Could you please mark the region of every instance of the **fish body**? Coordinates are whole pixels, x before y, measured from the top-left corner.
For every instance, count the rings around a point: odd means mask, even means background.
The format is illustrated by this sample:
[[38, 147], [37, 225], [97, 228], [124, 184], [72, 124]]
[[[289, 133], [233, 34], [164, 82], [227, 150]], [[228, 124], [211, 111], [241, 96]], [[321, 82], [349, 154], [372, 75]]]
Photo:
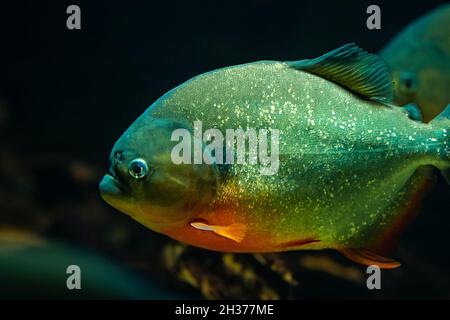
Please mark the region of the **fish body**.
[[[371, 79], [361, 80], [364, 76], [353, 76], [366, 60], [366, 53], [354, 46], [345, 46], [317, 60], [306, 60], [298, 62], [262, 61], [220, 69], [195, 77], [164, 95], [148, 108], [115, 144], [113, 154], [120, 150], [124, 164], [137, 157], [146, 157], [149, 163], [154, 162], [154, 175], [158, 173], [158, 167], [173, 173], [182, 168], [195, 168], [204, 180], [198, 185], [192, 184], [192, 173], [176, 176], [186, 184], [174, 195], [158, 195], [188, 199], [183, 202], [176, 201], [154, 206], [155, 201], [141, 201], [129, 196], [120, 200], [108, 189], [114, 177], [105, 177], [100, 187], [105, 200], [152, 229], [189, 244], [209, 249], [230, 252], [268, 252], [307, 249], [335, 248], [342, 251], [354, 248], [366, 248], [392, 224], [416, 187], [414, 175], [420, 166], [434, 165], [444, 171], [449, 167], [448, 120], [444, 119], [435, 123], [425, 124], [411, 120], [403, 109], [389, 105], [390, 82], [387, 78], [383, 80], [385, 70], [364, 71]], [[225, 168], [221, 165], [174, 165], [167, 160], [175, 142], [169, 142], [171, 130], [181, 125], [192, 131], [194, 121], [201, 121], [203, 129], [215, 128], [224, 133], [228, 129], [247, 128], [279, 130], [279, 168], [275, 175], [261, 175], [262, 164], [234, 164]], [[157, 144], [158, 151], [145, 149], [142, 139], [147, 145]], [[235, 238], [231, 226], [235, 226], [244, 237]], [[343, 69], [338, 66], [348, 59], [354, 60]], [[114, 170], [121, 172], [121, 164], [113, 161]], [[369, 64], [380, 62], [370, 54]], [[217, 225], [229, 229], [218, 232]], [[160, 183], [156, 176], [156, 187]]]
[[392, 73], [395, 86], [395, 102], [399, 105], [414, 103], [420, 107], [425, 121], [429, 121], [442, 111], [450, 101], [450, 4], [446, 4], [421, 17], [410, 24], [390, 41], [380, 53]]

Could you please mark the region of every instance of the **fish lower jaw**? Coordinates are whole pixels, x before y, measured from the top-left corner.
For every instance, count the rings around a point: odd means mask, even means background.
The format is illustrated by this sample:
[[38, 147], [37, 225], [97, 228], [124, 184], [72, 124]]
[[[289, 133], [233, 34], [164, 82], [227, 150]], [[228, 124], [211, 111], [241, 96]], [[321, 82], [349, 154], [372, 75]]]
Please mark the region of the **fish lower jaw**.
[[151, 230], [160, 233], [166, 233], [166, 230], [170, 230], [175, 229], [182, 228], [188, 225], [188, 220], [184, 219], [180, 219], [170, 215], [156, 215], [150, 210], [145, 210], [145, 213], [139, 212], [141, 213], [125, 213], [133, 219]]

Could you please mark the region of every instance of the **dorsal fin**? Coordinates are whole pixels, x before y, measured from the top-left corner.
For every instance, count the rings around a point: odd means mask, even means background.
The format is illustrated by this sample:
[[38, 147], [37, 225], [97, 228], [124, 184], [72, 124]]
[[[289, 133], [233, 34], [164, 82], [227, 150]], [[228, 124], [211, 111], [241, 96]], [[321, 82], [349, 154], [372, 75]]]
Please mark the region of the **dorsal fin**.
[[393, 88], [391, 76], [383, 60], [375, 54], [371, 54], [352, 43], [343, 46], [314, 59], [308, 59], [289, 62], [285, 62], [292, 68], [312, 73], [334, 82], [344, 87], [366, 99], [372, 100], [385, 103], [391, 103], [393, 100]]

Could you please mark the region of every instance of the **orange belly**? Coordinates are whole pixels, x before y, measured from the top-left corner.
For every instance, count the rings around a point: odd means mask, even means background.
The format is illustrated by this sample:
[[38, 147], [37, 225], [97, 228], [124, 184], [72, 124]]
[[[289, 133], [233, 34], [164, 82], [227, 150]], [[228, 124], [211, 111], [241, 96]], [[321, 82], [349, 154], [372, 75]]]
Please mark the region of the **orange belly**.
[[[259, 231], [253, 226], [257, 225], [252, 221], [247, 221], [242, 218], [247, 215], [241, 214], [236, 210], [228, 207], [220, 206], [210, 212], [199, 215], [191, 221], [187, 221], [179, 226], [169, 228], [161, 232], [179, 241], [195, 246], [211, 250], [227, 252], [265, 252], [270, 251], [273, 246], [272, 235], [266, 232]], [[238, 242], [220, 235], [212, 231], [201, 230], [194, 228], [189, 224], [194, 221], [200, 221], [210, 225], [226, 226], [235, 223], [241, 223], [247, 225], [247, 231], [242, 241]]]
[[288, 239], [284, 240], [269, 232], [257, 229], [258, 223], [255, 221], [249, 221], [242, 218], [248, 216], [228, 207], [219, 207], [208, 213], [198, 216], [194, 221], [200, 221], [210, 225], [226, 226], [235, 223], [241, 223], [247, 225], [247, 230], [245, 236], [242, 241], [237, 242], [211, 231], [197, 229], [190, 225], [192, 221], [188, 221], [175, 227], [171, 227], [161, 232], [181, 242], [206, 249], [225, 252], [253, 252], [270, 252], [285, 251], [308, 247], [313, 248], [321, 241], [312, 237], [304, 239]]

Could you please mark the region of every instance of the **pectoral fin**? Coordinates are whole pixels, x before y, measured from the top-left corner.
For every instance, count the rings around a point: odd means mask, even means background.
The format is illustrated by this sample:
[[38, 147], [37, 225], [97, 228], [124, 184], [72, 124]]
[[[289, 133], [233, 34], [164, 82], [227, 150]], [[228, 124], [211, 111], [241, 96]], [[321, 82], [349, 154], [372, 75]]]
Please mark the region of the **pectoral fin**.
[[422, 122], [423, 120], [422, 112], [416, 104], [411, 103], [402, 107], [403, 109], [410, 119], [415, 121]]
[[211, 231], [226, 238], [230, 239], [238, 243], [239, 243], [245, 238], [247, 228], [245, 224], [239, 223], [235, 223], [225, 226], [208, 225], [208, 224], [200, 222], [193, 222], [189, 224], [195, 228], [201, 230], [207, 231]]
[[376, 265], [383, 269], [391, 269], [399, 267], [401, 264], [395, 260], [378, 255], [374, 253], [369, 250], [365, 249], [342, 248], [337, 250], [346, 257], [354, 262], [365, 265]]

